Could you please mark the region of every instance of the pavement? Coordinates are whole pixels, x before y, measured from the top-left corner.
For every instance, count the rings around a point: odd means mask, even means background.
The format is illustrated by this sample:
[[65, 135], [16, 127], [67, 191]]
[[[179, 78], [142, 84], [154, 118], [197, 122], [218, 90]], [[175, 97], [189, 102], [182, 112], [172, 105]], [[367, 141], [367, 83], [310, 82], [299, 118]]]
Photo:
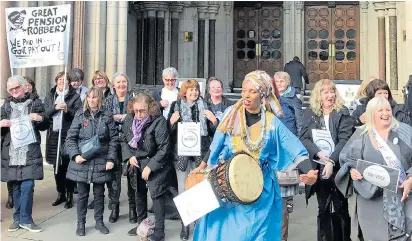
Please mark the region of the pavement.
[[[116, 223], [112, 224], [107, 221], [111, 212], [107, 208], [108, 199], [106, 194], [104, 220], [106, 225], [110, 230], [110, 234], [104, 236], [94, 229], [94, 225], [93, 210], [87, 210], [86, 237], [79, 237], [75, 235], [76, 225], [76, 205], [71, 209], [66, 209], [61, 205], [57, 207], [52, 207], [51, 204], [56, 198], [56, 192], [52, 166], [45, 166], [45, 175], [44, 180], [35, 182], [34, 200], [33, 217], [36, 224], [43, 228], [43, 231], [39, 233], [32, 233], [28, 231], [20, 229], [15, 232], [7, 232], [9, 226], [13, 221], [12, 215], [14, 210], [5, 209], [5, 204], [7, 200], [7, 190], [6, 183], [1, 183], [1, 210], [0, 217], [1, 241], [57, 241], [92, 240], [106, 241], [113, 240], [138, 240], [138, 238], [128, 236], [126, 232], [135, 226], [128, 222], [128, 208], [126, 186], [126, 178], [122, 180], [122, 187], [120, 210], [120, 218]], [[317, 206], [315, 198], [311, 199], [307, 208], [302, 194], [295, 197], [295, 211], [290, 215], [289, 237], [288, 241], [312, 241], [316, 240], [316, 216]], [[180, 227], [180, 221], [174, 221], [166, 220], [166, 241], [179, 241]]]

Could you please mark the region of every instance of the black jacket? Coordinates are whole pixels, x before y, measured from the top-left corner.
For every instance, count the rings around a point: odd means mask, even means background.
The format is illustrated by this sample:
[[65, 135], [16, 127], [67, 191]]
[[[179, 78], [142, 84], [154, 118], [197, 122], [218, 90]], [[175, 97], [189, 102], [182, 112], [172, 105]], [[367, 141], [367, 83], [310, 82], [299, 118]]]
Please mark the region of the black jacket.
[[[46, 162], [54, 165], [56, 161], [58, 138], [59, 132], [53, 131], [53, 116], [59, 112], [55, 108], [55, 100], [57, 97], [56, 90], [56, 86], [54, 86], [47, 95], [44, 101], [45, 113], [49, 120], [49, 127], [47, 131], [46, 148]], [[77, 94], [74, 88], [70, 87], [68, 92], [64, 99], [67, 106], [67, 112], [63, 114], [61, 136], [61, 147], [63, 147], [67, 134], [76, 113], [82, 106], [82, 102], [79, 94]], [[61, 154], [68, 154], [63, 152], [64, 150], [60, 149], [60, 156], [67, 156]], [[64, 161], [69, 161], [68, 158], [63, 158]]]
[[[331, 133], [332, 138], [335, 144], [335, 149], [330, 157], [335, 163], [334, 172], [337, 172], [339, 169], [339, 155], [342, 149], [351, 136], [353, 132], [353, 122], [349, 114], [349, 110], [345, 107], [338, 112], [334, 110], [329, 117], [329, 129]], [[318, 159], [316, 155], [320, 150], [313, 141], [312, 132], [313, 129], [322, 129], [321, 117], [316, 115], [310, 108], [307, 108], [304, 113], [301, 132], [300, 133], [300, 139], [303, 144], [307, 150], [309, 154], [310, 160]], [[312, 162], [314, 169], [319, 169], [320, 165], [315, 162]]]
[[29, 144], [26, 156], [26, 166], [10, 166], [9, 163], [10, 160], [9, 151], [11, 140], [10, 129], [6, 127], [1, 128], [1, 181], [7, 182], [12, 181], [37, 180], [43, 180], [43, 159], [40, 145], [41, 141], [40, 131], [46, 130], [48, 126], [48, 122], [47, 118], [44, 114], [44, 107], [40, 99], [34, 95], [27, 93], [22, 99], [18, 100], [12, 97], [8, 97], [1, 108], [1, 119], [10, 119], [10, 117], [12, 110], [10, 102], [24, 102], [29, 99], [32, 99], [32, 103], [28, 105], [29, 114], [32, 113], [36, 113], [42, 116], [43, 120], [39, 122], [32, 121], [37, 141], [35, 143]]
[[[412, 124], [411, 120], [409, 116], [406, 112], [403, 106], [398, 104], [393, 100], [392, 100], [388, 102], [390, 102], [392, 109], [392, 113], [397, 121], [405, 123], [409, 125], [412, 125]], [[359, 118], [362, 114], [366, 112], [366, 107], [368, 102], [368, 98], [363, 98], [359, 100], [360, 103], [353, 112], [351, 116], [353, 120], [355, 126], [359, 126], [363, 125]]]
[[[111, 182], [114, 172], [106, 170], [106, 163], [109, 161], [114, 162], [116, 159], [116, 150], [119, 138], [118, 135], [118, 131], [112, 117], [107, 115], [104, 110], [99, 110], [95, 115], [94, 120], [89, 109], [84, 112], [81, 108], [76, 114], [71, 126], [67, 134], [65, 147], [70, 158], [70, 161], [67, 173], [67, 178], [76, 182], [93, 183], [102, 183]], [[93, 131], [98, 134], [101, 147], [99, 154], [91, 159], [79, 164], [75, 163], [75, 157], [81, 154], [78, 146], [81, 141], [88, 139], [92, 137]], [[100, 116], [102, 117], [98, 131], [97, 128], [98, 121]]]
[[284, 69], [284, 71], [288, 73], [290, 75], [291, 79], [291, 86], [301, 88], [303, 87], [302, 80], [302, 76], [307, 84], [309, 84], [309, 80], [304, 66], [301, 62], [297, 61], [290, 61], [289, 63], [285, 64]]
[[[217, 123], [215, 127], [211, 121], [207, 120], [207, 124], [208, 134], [207, 136], [201, 136], [201, 154], [202, 158], [205, 156], [208, 151], [213, 138], [214, 134], [219, 123], [219, 121], [217, 118]], [[179, 101], [174, 101], [171, 105], [167, 121], [168, 125], [170, 128], [171, 142], [173, 146], [174, 143], [175, 153], [177, 156], [177, 137], [178, 123], [182, 121], [181, 116], [171, 128], [170, 126], [170, 120], [176, 108], [177, 103], [180, 107], [181, 100], [177, 100]], [[192, 105], [192, 117], [191, 119], [195, 122], [200, 122], [199, 119], [199, 115], [203, 115], [203, 113], [199, 113], [196, 109], [195, 111], [196, 105]], [[212, 111], [209, 106], [208, 110]], [[205, 102], [205, 106], [207, 105]]]
[[167, 181], [168, 171], [171, 170], [171, 162], [169, 157], [170, 151], [170, 142], [166, 119], [161, 115], [150, 117], [150, 121], [143, 127], [142, 136], [139, 142], [139, 149], [132, 148], [128, 143], [133, 139], [132, 127], [134, 116], [129, 113], [126, 117], [122, 126], [121, 144], [122, 148], [122, 158], [124, 162], [128, 162], [131, 157], [135, 156], [138, 161], [140, 166], [139, 177], [141, 180], [141, 172], [146, 166], [152, 169], [147, 182], [152, 198], [156, 198], [164, 193], [168, 190], [169, 184]]

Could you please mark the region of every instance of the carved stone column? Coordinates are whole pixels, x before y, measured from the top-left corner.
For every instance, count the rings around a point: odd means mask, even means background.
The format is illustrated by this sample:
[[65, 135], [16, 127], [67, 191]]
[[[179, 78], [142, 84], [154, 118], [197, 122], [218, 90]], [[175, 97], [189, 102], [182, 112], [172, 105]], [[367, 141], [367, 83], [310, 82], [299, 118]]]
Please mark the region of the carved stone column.
[[158, 2], [158, 6], [156, 24], [156, 67], [155, 82], [158, 86], [163, 84], [162, 77], [162, 71], [164, 68], [164, 46], [165, 42], [164, 40], [165, 18], [165, 13], [168, 9], [168, 3], [166, 2]]
[[137, 30], [137, 37], [136, 58], [136, 78], [135, 82], [136, 84], [140, 84], [142, 83], [143, 63], [143, 57], [144, 55], [142, 49], [143, 51], [143, 35], [144, 31], [143, 18], [143, 14], [141, 11], [140, 4], [133, 4], [133, 7], [135, 10], [137, 21], [136, 20]]
[[205, 2], [197, 2], [198, 8], [197, 7], [198, 15], [198, 40], [197, 71], [197, 77], [200, 78], [204, 78], [204, 67], [205, 37], [205, 14], [207, 11], [207, 6]]
[[83, 70], [85, 68], [84, 64], [85, 52], [85, 23], [85, 19], [86, 3], [83, 1], [75, 1], [74, 4], [74, 15], [73, 22], [74, 20], [73, 39], [73, 50], [72, 67], [75, 68], [79, 68]]
[[397, 25], [396, 2], [386, 2], [386, 7], [389, 18], [389, 62], [390, 84], [390, 88], [393, 90], [398, 90], [398, 78], [397, 55]]
[[112, 78], [117, 71], [117, 67], [118, 37], [118, 19], [119, 21], [118, 10], [119, 2], [111, 1], [107, 1], [107, 14], [106, 37], [106, 48], [105, 54], [106, 58], [105, 71], [110, 80], [113, 81]]
[[178, 45], [179, 27], [179, 16], [183, 11], [183, 9], [184, 3], [180, 2], [172, 2], [171, 4], [170, 2], [169, 10], [171, 14], [171, 39], [170, 60], [170, 66], [175, 68], [178, 69], [178, 49], [179, 43]]
[[209, 2], [209, 39], [208, 43], [209, 47], [208, 60], [208, 77], [216, 76], [215, 75], [215, 40], [216, 36], [215, 31], [216, 20], [216, 16], [218, 13], [220, 7], [220, 3], [218, 2]]
[[304, 46], [304, 37], [303, 39], [304, 34], [302, 34], [304, 30], [302, 24], [304, 16], [304, 2], [302, 1], [297, 1], [299, 2], [295, 2], [295, 11], [296, 13], [295, 26], [297, 37], [295, 44], [295, 55], [299, 57], [303, 62], [305, 60], [303, 52]]
[[293, 51], [291, 48], [292, 44], [291, 41], [293, 38], [294, 32], [288, 30], [291, 30], [291, 20], [290, 11], [292, 2], [285, 1], [283, 2], [284, 18], [284, 29], [287, 31], [284, 31], [283, 36], [283, 40], [284, 52], [283, 54], [284, 58], [284, 62], [290, 61], [293, 57]]
[[227, 69], [225, 78], [223, 79], [222, 77], [222, 80], [224, 85], [224, 89], [229, 90], [233, 85], [233, 18], [231, 15], [233, 7], [233, 2], [231, 1], [224, 1], [223, 3], [225, 15], [226, 22], [225, 30], [226, 48], [227, 52], [224, 53], [226, 58], [226, 69]]
[[158, 3], [156, 2], [144, 2], [143, 5], [144, 16], [146, 21], [145, 26], [146, 31], [145, 32], [145, 38], [146, 36], [145, 43], [143, 48], [145, 55], [144, 53], [144, 58], [143, 62], [144, 66], [143, 83], [153, 85], [157, 82], [155, 81], [156, 67], [156, 14]]
[[365, 1], [366, 2], [359, 2], [359, 4], [361, 9], [361, 13], [360, 19], [361, 23], [360, 36], [360, 48], [361, 54], [360, 52], [361, 66], [360, 71], [361, 75], [361, 79], [365, 79], [368, 78], [368, 60], [367, 62], [368, 49], [367, 44], [368, 46], [368, 6], [369, 2]]
[[378, 43], [379, 65], [379, 77], [380, 79], [385, 81], [386, 79], [386, 49], [385, 28], [385, 11], [386, 7], [384, 2], [376, 2], [374, 3], [375, 11], [377, 11], [378, 17]]
[[[8, 49], [6, 33], [6, 24], [1, 24], [0, 26], [1, 38], [1, 42], [3, 43], [1, 46], [0, 51], [0, 99], [2, 99], [6, 98], [8, 94], [6, 84], [8, 79], [11, 75], [11, 72], [9, 58], [8, 52], [9, 53]], [[0, 4], [0, 19], [6, 19], [5, 13], [5, 9], [11, 7], [12, 7], [12, 2], [8, 1], [1, 1]]]
[[118, 6], [118, 27], [117, 32], [118, 30], [118, 34], [117, 49], [118, 47], [117, 56], [117, 68], [115, 72], [121, 72], [126, 73], [126, 69], [127, 49], [127, 27], [128, 21], [127, 23], [128, 13], [128, 6], [129, 6], [127, 1], [119, 1]]

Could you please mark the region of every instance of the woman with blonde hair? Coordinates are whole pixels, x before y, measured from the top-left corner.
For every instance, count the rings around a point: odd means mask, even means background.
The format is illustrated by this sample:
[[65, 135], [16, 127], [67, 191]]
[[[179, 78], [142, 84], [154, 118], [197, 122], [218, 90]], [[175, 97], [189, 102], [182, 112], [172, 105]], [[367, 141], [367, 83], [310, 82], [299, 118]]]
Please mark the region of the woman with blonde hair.
[[[348, 241], [350, 233], [348, 206], [347, 202], [341, 193], [337, 191], [333, 180], [336, 173], [339, 169], [339, 155], [342, 149], [352, 134], [353, 127], [353, 123], [349, 114], [349, 110], [343, 105], [343, 101], [338, 92], [334, 83], [328, 79], [322, 79], [317, 82], [312, 90], [310, 102], [310, 108], [306, 109], [304, 113], [302, 128], [300, 135], [300, 139], [309, 153], [314, 169], [319, 170], [320, 180], [314, 185], [306, 188], [306, 197], [307, 201], [314, 193], [316, 193], [318, 204], [318, 214], [317, 223], [318, 234], [317, 241], [324, 241], [333, 240], [332, 235], [338, 232], [338, 227], [331, 227], [332, 219], [336, 220], [332, 215], [337, 215], [340, 222], [339, 226], [345, 228], [341, 233], [341, 240]], [[328, 136], [323, 142], [319, 135]], [[333, 208], [336, 213], [331, 213]]]
[[110, 81], [106, 73], [102, 71], [98, 70], [96, 70], [93, 75], [92, 81], [92, 85], [101, 88], [101, 89], [103, 93], [103, 100], [104, 102], [105, 98], [109, 96], [112, 92], [112, 91], [110, 88]]
[[[412, 185], [412, 136], [412, 129], [409, 125], [397, 121], [393, 116], [390, 103], [385, 97], [374, 97], [367, 103], [365, 123], [362, 127], [358, 128], [344, 147], [340, 155], [341, 169], [338, 173], [335, 180], [338, 187], [348, 199], [354, 199], [354, 207], [351, 213], [352, 240], [362, 240], [385, 241], [389, 240], [402, 241], [408, 240], [412, 233], [412, 200], [409, 196]], [[364, 173], [360, 172], [358, 159], [400, 170], [399, 183], [399, 191], [395, 193], [374, 185], [363, 178]]]

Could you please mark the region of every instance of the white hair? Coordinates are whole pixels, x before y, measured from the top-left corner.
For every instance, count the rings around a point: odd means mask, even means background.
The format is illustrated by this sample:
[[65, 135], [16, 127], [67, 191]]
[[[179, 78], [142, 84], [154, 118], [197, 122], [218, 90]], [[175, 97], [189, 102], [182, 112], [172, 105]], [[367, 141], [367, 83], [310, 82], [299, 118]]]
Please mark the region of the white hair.
[[9, 77], [7, 81], [7, 84], [12, 83], [18, 83], [19, 86], [24, 86], [28, 83], [26, 79], [19, 75], [15, 75], [10, 77]]
[[175, 79], [179, 78], [179, 75], [177, 70], [173, 67], [167, 67], [169, 68], [165, 68], [162, 72], [162, 78], [165, 78], [166, 75], [171, 75], [175, 78], [177, 78]]
[[116, 72], [113, 77], [113, 83], [114, 81], [116, 78], [116, 77], [121, 76], [125, 77], [126, 80], [129, 84], [129, 79], [127, 75], [125, 73], [121, 72]]

